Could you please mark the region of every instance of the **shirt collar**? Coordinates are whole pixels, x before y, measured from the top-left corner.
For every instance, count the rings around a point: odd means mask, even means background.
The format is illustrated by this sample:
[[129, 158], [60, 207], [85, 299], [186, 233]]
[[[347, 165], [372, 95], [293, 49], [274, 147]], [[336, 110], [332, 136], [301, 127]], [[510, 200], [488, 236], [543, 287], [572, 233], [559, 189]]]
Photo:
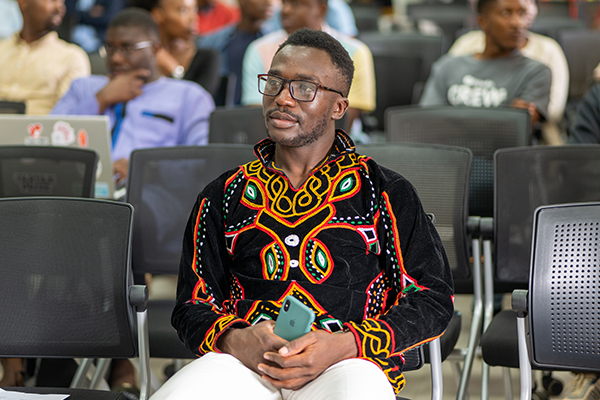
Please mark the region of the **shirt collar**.
[[15, 44], [20, 45], [25, 45], [30, 47], [34, 47], [46, 44], [46, 43], [55, 42], [59, 39], [56, 31], [50, 31], [39, 39], [33, 42], [29, 43], [22, 39], [19, 32], [14, 33], [13, 37]]
[[[355, 145], [351, 138], [341, 129], [337, 129], [331, 153], [324, 161], [315, 168], [315, 170], [338, 158], [343, 155], [355, 152]], [[254, 153], [265, 167], [280, 172], [282, 171], [274, 164], [273, 160], [276, 144], [269, 138], [265, 138], [254, 146]]]

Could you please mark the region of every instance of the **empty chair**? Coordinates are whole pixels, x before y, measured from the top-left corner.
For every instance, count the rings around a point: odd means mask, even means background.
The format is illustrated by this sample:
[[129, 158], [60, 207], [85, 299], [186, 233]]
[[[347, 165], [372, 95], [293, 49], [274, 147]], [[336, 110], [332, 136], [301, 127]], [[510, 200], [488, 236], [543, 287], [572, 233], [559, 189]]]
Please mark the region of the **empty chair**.
[[[125, 358], [140, 356], [141, 400], [149, 397], [149, 366], [145, 307], [147, 298], [147, 287], [133, 285], [130, 264], [130, 254], [133, 208], [127, 204], [101, 200], [57, 197], [0, 198], [0, 316], [2, 327], [0, 331], [0, 357]], [[15, 389], [43, 393], [58, 393], [71, 394], [70, 399], [113, 399], [122, 398], [119, 393], [104, 391], [87, 391], [58, 388], [37, 388]]]
[[557, 40], [563, 49], [568, 63], [570, 77], [569, 90], [569, 99], [573, 99], [577, 100], [583, 97], [588, 87], [592, 81], [592, 73], [594, 69], [600, 62], [600, 32], [593, 30], [564, 30], [559, 32]]
[[26, 104], [23, 102], [4, 101], [0, 101], [0, 114], [25, 114], [26, 108]]
[[567, 13], [566, 15], [560, 16], [538, 16], [535, 20], [530, 28], [531, 31], [536, 33], [550, 37], [555, 40], [558, 40], [560, 32], [563, 30], [580, 30], [585, 29], [585, 22], [578, 20], [571, 19]]
[[443, 106], [431, 107], [396, 107], [388, 109], [385, 114], [386, 122], [385, 129], [387, 142], [422, 143], [442, 144], [469, 148], [473, 153], [473, 157], [469, 201], [469, 214], [489, 217], [493, 216], [493, 153], [499, 148], [523, 146], [529, 144], [530, 128], [530, 117], [527, 111], [513, 108], [497, 108], [493, 109]]
[[64, 147], [42, 146], [0, 146], [0, 197], [48, 196], [93, 197], [98, 156], [96, 152], [90, 150]]
[[513, 309], [518, 317], [518, 335], [519, 365], [521, 372], [521, 399], [531, 399], [531, 364], [537, 369], [548, 369], [598, 373], [600, 369], [600, 265], [597, 255], [600, 250], [600, 202], [590, 203], [566, 204], [541, 207], [535, 211], [533, 225], [533, 247], [531, 259], [529, 290], [514, 290], [512, 299]]
[[[497, 150], [495, 157], [495, 209], [493, 225], [494, 263], [493, 276], [495, 291], [509, 293], [513, 290], [527, 288], [529, 281], [529, 272], [531, 253], [532, 223], [535, 209], [539, 206], [559, 203], [600, 201], [600, 145], [573, 145], [571, 146], [540, 146]], [[517, 324], [516, 313], [511, 310], [503, 310], [493, 317], [481, 340], [483, 359], [488, 365], [519, 368], [517, 344]], [[491, 263], [486, 263], [485, 274], [491, 274]]]
[[444, 53], [449, 49], [455, 38], [458, 31], [468, 26], [471, 13], [470, 7], [466, 4], [445, 4], [417, 3], [407, 4], [406, 12], [408, 16], [413, 22], [417, 23], [422, 20], [428, 20], [433, 22], [440, 27], [443, 33], [443, 45], [442, 49]]
[[209, 129], [209, 143], [253, 144], [267, 137], [267, 132], [263, 115], [262, 107], [248, 106], [229, 108], [219, 107], [212, 112], [210, 116]]
[[[184, 231], [197, 196], [203, 190], [204, 186], [228, 170], [255, 159], [251, 145], [209, 145], [205, 146], [139, 149], [131, 153], [127, 192], [127, 201], [135, 207], [132, 259], [133, 271], [140, 274], [144, 273], [178, 275], [179, 265]], [[171, 316], [175, 303], [175, 291], [172, 300], [153, 300], [149, 302], [148, 311], [150, 338], [150, 353], [152, 357], [171, 358], [193, 358], [197, 357], [182, 344], [170, 322]]]

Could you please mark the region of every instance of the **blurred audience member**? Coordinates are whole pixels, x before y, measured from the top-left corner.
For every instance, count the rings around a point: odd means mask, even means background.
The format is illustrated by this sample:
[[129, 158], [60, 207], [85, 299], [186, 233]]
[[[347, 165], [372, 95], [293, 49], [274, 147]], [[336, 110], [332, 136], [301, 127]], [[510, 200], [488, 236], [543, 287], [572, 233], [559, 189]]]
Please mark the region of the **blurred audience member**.
[[18, 4], [16, 0], [0, 0], [0, 39], [6, 38], [21, 30], [23, 22], [21, 14], [19, 10]]
[[[563, 119], [568, 92], [569, 82], [569, 71], [565, 55], [560, 45], [553, 39], [526, 30], [518, 46], [521, 52], [525, 56], [538, 61], [549, 67], [552, 73], [552, 81], [550, 93], [550, 100], [548, 106], [548, 121], [541, 127], [547, 144], [560, 144], [560, 133], [558, 125]], [[485, 33], [479, 29], [467, 33], [459, 38], [449, 50], [449, 54], [455, 56], [470, 55], [484, 52], [486, 44]], [[537, 15], [538, 10], [535, 0], [527, 0], [526, 26], [530, 27]]]
[[569, 143], [591, 143], [600, 144], [600, 83], [594, 83], [590, 88], [583, 99], [578, 106], [575, 121], [571, 129]]
[[477, 5], [478, 23], [485, 35], [485, 49], [480, 53], [456, 57], [449, 55], [444, 56], [434, 64], [432, 74], [426, 84], [420, 104], [425, 106], [448, 104], [455, 106], [481, 107], [492, 108], [502, 106], [511, 106], [528, 110], [533, 124], [538, 121], [545, 121], [548, 117], [548, 107], [552, 77], [550, 69], [546, 66], [521, 54], [519, 47], [523, 42], [526, 32], [525, 28], [529, 19], [525, 0], [479, 0]]
[[244, 57], [242, 73], [242, 103], [246, 105], [262, 105], [262, 95], [258, 92], [257, 83], [257, 75], [268, 71], [272, 59], [279, 45], [287, 39], [288, 35], [303, 27], [315, 30], [321, 30], [329, 34], [338, 40], [348, 52], [352, 59], [355, 67], [354, 78], [348, 97], [349, 101], [349, 108], [347, 114], [347, 129], [351, 127], [354, 120], [359, 117], [362, 111], [369, 112], [375, 110], [375, 79], [373, 61], [371, 53], [367, 46], [358, 40], [336, 31], [324, 22], [327, 9], [327, 0], [283, 0], [281, 12], [281, 22], [284, 29], [273, 32], [251, 43], [248, 48]]
[[214, 95], [218, 89], [220, 81], [219, 70], [219, 54], [215, 51], [207, 49], [199, 49], [196, 45], [193, 35], [197, 17], [196, 0], [134, 0], [133, 5], [150, 11], [159, 28], [160, 38], [162, 46], [158, 51], [157, 56], [158, 67], [162, 75], [173, 78], [193, 81], [199, 84], [209, 92]]
[[198, 12], [198, 17], [196, 29], [198, 34], [202, 36], [212, 33], [228, 25], [237, 23], [240, 19], [240, 11], [238, 8], [232, 7], [221, 1], [217, 0], [197, 0]]
[[[328, 0], [328, 9], [325, 18], [325, 22], [332, 28], [348, 36], [355, 37], [358, 33], [355, 18], [352, 9], [345, 0]], [[282, 29], [280, 18], [280, 8], [276, 12], [268, 22], [269, 26], [272, 26], [276, 29]]]
[[106, 35], [107, 62], [111, 77], [95, 76], [75, 80], [66, 94], [52, 110], [52, 114], [79, 115], [108, 115], [112, 129], [112, 152], [114, 172], [118, 181], [124, 180], [127, 175], [128, 161], [131, 151], [138, 148], [161, 147], [180, 145], [202, 145], [208, 142], [208, 118], [214, 107], [212, 97], [196, 83], [161, 77], [157, 61], [157, 54], [160, 48], [158, 28], [149, 12], [138, 8], [131, 8], [120, 12], [109, 24]]
[[23, 30], [0, 42], [0, 100], [21, 101], [26, 102], [26, 113], [31, 114], [47, 114], [63, 94], [67, 91], [72, 80], [90, 74], [90, 63], [86, 54], [80, 47], [65, 42], [59, 39], [55, 29], [61, 24], [65, 9], [63, 0], [17, 0], [23, 19]]
[[78, 0], [75, 5], [76, 9], [72, 12], [76, 22], [71, 35], [73, 42], [77, 43], [89, 53], [98, 50], [105, 35], [106, 29], [109, 22], [119, 12], [127, 6], [127, 0]]
[[[241, 104], [242, 78], [242, 65], [243, 59], [246, 49], [252, 41], [263, 36], [267, 33], [264, 22], [273, 15], [274, 0], [238, 0], [241, 13], [241, 19], [239, 24], [226, 27], [208, 36], [198, 38], [197, 42], [199, 46], [214, 49], [220, 53], [220, 73], [221, 77], [230, 77], [230, 73], [235, 81], [235, 89], [233, 103], [237, 105]], [[225, 98], [216, 100], [218, 105], [224, 105]]]

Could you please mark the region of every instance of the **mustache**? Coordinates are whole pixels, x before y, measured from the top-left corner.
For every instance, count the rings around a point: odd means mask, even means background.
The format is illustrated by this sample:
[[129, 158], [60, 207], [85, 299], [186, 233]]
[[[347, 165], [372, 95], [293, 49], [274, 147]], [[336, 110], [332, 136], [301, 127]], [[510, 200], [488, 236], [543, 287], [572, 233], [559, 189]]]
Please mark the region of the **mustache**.
[[298, 121], [301, 121], [301, 117], [294, 113], [289, 111], [287, 108], [281, 108], [275, 107], [268, 110], [267, 111], [265, 115], [267, 117], [271, 117], [272, 113], [277, 112], [284, 113], [292, 117]]

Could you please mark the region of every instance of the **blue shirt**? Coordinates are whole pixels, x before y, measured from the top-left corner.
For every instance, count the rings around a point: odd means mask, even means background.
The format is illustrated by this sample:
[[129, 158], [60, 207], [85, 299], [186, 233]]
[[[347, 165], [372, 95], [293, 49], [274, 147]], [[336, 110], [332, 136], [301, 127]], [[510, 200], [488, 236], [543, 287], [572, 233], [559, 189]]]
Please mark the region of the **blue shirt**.
[[[181, 145], [203, 145], [208, 143], [208, 129], [209, 115], [215, 108], [212, 96], [196, 83], [161, 77], [157, 80], [144, 85], [142, 94], [126, 103], [124, 116], [118, 127], [112, 150], [113, 160], [128, 159], [131, 151], [139, 148], [162, 147]], [[73, 81], [69, 90], [54, 107], [50, 114], [59, 115], [98, 115], [99, 105], [95, 96], [108, 82], [110, 78], [103, 76], [90, 76]], [[119, 109], [120, 105], [113, 105], [102, 113], [110, 118], [110, 128], [114, 130], [117, 119], [115, 108]]]

